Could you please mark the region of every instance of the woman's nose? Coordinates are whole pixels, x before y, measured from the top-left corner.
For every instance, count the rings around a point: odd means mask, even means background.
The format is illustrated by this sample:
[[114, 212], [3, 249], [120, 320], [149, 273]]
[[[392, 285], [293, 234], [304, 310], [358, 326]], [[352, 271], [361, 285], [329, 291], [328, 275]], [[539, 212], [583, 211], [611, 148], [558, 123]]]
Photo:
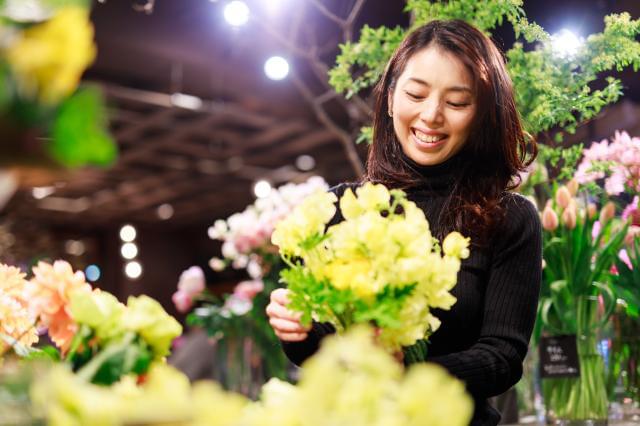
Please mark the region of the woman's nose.
[[437, 124], [441, 123], [443, 118], [442, 113], [442, 109], [441, 102], [437, 99], [427, 99], [423, 102], [421, 111], [419, 116], [421, 120], [427, 124]]

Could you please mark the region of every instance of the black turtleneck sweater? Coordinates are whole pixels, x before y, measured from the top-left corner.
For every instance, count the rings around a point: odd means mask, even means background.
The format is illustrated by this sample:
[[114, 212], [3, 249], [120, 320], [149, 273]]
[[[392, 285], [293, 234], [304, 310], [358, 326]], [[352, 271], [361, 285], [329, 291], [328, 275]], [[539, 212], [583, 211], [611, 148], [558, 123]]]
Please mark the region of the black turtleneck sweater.
[[[529, 200], [517, 194], [506, 192], [500, 202], [505, 214], [492, 235], [490, 243], [483, 248], [472, 247], [470, 257], [462, 261], [457, 284], [451, 292], [458, 300], [449, 311], [437, 310], [433, 313], [441, 320], [441, 326], [429, 339], [426, 361], [442, 365], [452, 374], [466, 383], [467, 389], [473, 397], [476, 405], [472, 425], [496, 425], [500, 415], [488, 405], [486, 399], [504, 392], [520, 380], [522, 373], [522, 363], [526, 354], [535, 319], [541, 277], [542, 245], [541, 227], [537, 210]], [[420, 166], [405, 157], [410, 166], [424, 178], [424, 185], [406, 191], [409, 198], [421, 208], [432, 226], [437, 223], [455, 177], [456, 167], [460, 159], [455, 157], [435, 166]], [[321, 338], [335, 331], [329, 323], [314, 323], [307, 339], [298, 343], [282, 342], [284, 350], [291, 361], [299, 365], [317, 350]], [[356, 184], [342, 184], [332, 189], [339, 198], [348, 187], [355, 188]], [[338, 215], [332, 222], [338, 222], [343, 219]]]

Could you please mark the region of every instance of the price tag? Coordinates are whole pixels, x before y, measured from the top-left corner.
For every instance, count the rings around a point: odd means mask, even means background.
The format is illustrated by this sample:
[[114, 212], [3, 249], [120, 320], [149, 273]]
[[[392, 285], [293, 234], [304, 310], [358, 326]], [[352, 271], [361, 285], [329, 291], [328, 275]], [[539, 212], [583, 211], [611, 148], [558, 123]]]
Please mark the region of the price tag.
[[559, 336], [553, 336], [541, 337], [539, 344], [540, 366], [541, 378], [570, 377], [580, 377], [580, 367], [577, 352], [576, 339], [576, 335], [561, 335]]

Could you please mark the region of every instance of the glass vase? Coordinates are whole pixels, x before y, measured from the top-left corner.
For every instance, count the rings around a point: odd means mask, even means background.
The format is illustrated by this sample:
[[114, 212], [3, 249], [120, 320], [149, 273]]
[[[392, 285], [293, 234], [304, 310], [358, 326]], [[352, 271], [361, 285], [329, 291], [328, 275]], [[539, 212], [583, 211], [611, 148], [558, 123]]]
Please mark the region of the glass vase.
[[542, 384], [547, 416], [552, 424], [563, 426], [602, 426], [607, 425], [608, 411], [608, 402], [604, 361], [597, 349], [600, 328], [604, 323], [602, 316], [603, 307], [597, 296], [578, 296], [576, 300], [576, 343], [580, 372], [580, 377], [568, 377], [543, 379]]

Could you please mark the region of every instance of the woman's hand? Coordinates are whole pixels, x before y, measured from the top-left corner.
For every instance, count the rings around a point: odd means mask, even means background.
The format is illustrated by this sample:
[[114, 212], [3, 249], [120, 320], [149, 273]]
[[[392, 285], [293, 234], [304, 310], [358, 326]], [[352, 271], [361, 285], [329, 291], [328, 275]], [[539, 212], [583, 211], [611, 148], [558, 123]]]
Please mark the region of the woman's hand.
[[289, 311], [286, 306], [289, 302], [288, 294], [289, 290], [281, 288], [271, 291], [270, 298], [270, 302], [266, 309], [266, 313], [269, 318], [269, 322], [278, 338], [283, 341], [288, 342], [298, 342], [306, 339], [311, 326], [303, 326], [300, 322], [300, 314]]

